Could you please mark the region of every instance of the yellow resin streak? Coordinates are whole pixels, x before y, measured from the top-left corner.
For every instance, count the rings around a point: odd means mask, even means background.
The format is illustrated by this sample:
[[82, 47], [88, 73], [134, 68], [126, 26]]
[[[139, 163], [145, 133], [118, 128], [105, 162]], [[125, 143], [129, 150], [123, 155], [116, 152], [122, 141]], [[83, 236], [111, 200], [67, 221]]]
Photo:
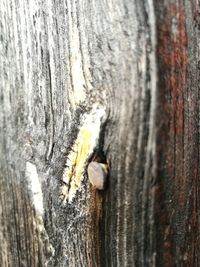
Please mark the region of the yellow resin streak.
[[83, 178], [83, 172], [85, 171], [85, 167], [89, 156], [90, 156], [91, 152], [92, 138], [92, 133], [90, 129], [88, 128], [84, 128], [79, 132], [78, 137], [68, 157], [67, 164], [67, 168], [66, 168], [62, 179], [66, 184], [62, 189], [62, 194], [64, 198], [63, 201], [67, 199], [71, 200], [74, 196], [77, 190], [80, 186]]

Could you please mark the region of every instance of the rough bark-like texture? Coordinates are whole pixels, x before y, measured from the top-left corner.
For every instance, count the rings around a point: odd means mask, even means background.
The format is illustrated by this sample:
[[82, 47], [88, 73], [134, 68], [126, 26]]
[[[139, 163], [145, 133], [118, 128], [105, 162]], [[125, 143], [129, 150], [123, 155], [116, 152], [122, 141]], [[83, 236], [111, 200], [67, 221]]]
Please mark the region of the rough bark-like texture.
[[[0, 0], [0, 266], [92, 266], [114, 267], [119, 266], [198, 266], [199, 244], [199, 185], [199, 65], [200, 60], [199, 43], [199, 2], [195, 0], [175, 1], [165, 0], [157, 1], [149, 0], [137, 1], [123, 0], [109, 1], [87, 0], [44, 0], [34, 1]], [[87, 165], [92, 159], [109, 164], [109, 175], [106, 188], [102, 193], [91, 186], [86, 173]]]

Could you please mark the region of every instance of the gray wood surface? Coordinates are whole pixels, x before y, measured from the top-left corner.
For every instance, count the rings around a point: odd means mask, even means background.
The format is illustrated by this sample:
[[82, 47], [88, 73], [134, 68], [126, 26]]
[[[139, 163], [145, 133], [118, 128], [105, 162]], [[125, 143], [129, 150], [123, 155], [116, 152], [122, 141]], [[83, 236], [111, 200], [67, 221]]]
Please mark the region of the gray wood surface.
[[[200, 52], [199, 47], [199, 2], [195, 0], [190, 1], [166, 0], [157, 1], [149, 0], [138, 1], [122, 0], [109, 1], [87, 0], [31, 0], [24, 1], [10, 0], [0, 0], [0, 267], [35, 266], [103, 267], [132, 266], [198, 266], [199, 248], [199, 75]], [[99, 192], [90, 183], [87, 176], [87, 166], [90, 161], [97, 161], [107, 164], [109, 173], [105, 190]]]

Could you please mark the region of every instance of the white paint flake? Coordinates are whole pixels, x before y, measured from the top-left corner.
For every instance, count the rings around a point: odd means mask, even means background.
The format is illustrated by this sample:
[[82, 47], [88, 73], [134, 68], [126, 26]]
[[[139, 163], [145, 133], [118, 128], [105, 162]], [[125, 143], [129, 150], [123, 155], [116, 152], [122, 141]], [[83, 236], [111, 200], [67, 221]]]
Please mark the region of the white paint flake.
[[43, 204], [43, 198], [41, 184], [37, 171], [36, 166], [30, 162], [27, 162], [26, 165], [26, 177], [28, 181], [28, 183], [29, 189], [32, 194], [31, 195], [36, 213], [38, 213], [38, 215], [43, 215], [44, 211]]

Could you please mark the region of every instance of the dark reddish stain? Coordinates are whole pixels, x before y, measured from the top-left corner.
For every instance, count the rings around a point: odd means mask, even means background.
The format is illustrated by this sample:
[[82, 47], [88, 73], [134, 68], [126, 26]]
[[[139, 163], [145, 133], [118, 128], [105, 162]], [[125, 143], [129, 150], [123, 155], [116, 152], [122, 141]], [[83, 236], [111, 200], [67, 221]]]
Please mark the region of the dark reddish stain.
[[159, 41], [158, 54], [162, 59], [165, 66], [166, 72], [166, 76], [164, 76], [163, 85], [168, 90], [170, 90], [172, 99], [173, 112], [175, 117], [176, 123], [175, 125], [171, 125], [172, 129], [171, 128], [172, 134], [174, 130], [177, 135], [182, 135], [184, 128], [183, 122], [184, 108], [184, 90], [186, 81], [187, 69], [187, 36], [185, 26], [185, 15], [184, 10], [179, 7], [177, 7], [173, 4], [166, 11], [164, 24], [160, 25], [159, 33]]
[[199, 178], [197, 177], [198, 173], [198, 159], [195, 159], [194, 164], [194, 177]]
[[[199, 162], [198, 157], [198, 149], [194, 143], [198, 144], [198, 122], [196, 122], [195, 115], [198, 119], [198, 99], [193, 98], [199, 88], [188, 88], [188, 82], [192, 78], [187, 74], [190, 67], [188, 56], [188, 42], [186, 26], [186, 17], [187, 13], [180, 1], [176, 4], [164, 5], [163, 1], [156, 2], [157, 29], [158, 43], [157, 47], [159, 90], [160, 113], [158, 117], [159, 124], [162, 120], [162, 124], [158, 137], [157, 155], [159, 155], [158, 164], [158, 183], [155, 195], [155, 203], [156, 225], [158, 233], [158, 243], [157, 266], [197, 266], [195, 261], [196, 259], [198, 224], [197, 210], [198, 196], [198, 166]], [[197, 18], [198, 5], [195, 0], [195, 7], [192, 19]], [[192, 102], [188, 103], [188, 95]]]
[[168, 154], [167, 163], [168, 161], [168, 168], [175, 180], [175, 186], [179, 188], [180, 192], [177, 200], [180, 206], [185, 206], [184, 193], [185, 188], [187, 185], [188, 177], [183, 175], [184, 149], [184, 97], [184, 93], [187, 77], [187, 66], [188, 62], [187, 53], [187, 36], [185, 22], [185, 12], [183, 7], [172, 4], [165, 10], [164, 21], [160, 24], [158, 32], [159, 43], [158, 48], [158, 54], [163, 73], [161, 78], [162, 84], [162, 90], [167, 97], [169, 98], [164, 100], [163, 107], [164, 115], [168, 123], [170, 140], [169, 145], [175, 150]]
[[198, 22], [199, 16], [198, 0], [196, 0], [194, 4], [194, 6], [193, 17], [195, 22]]

